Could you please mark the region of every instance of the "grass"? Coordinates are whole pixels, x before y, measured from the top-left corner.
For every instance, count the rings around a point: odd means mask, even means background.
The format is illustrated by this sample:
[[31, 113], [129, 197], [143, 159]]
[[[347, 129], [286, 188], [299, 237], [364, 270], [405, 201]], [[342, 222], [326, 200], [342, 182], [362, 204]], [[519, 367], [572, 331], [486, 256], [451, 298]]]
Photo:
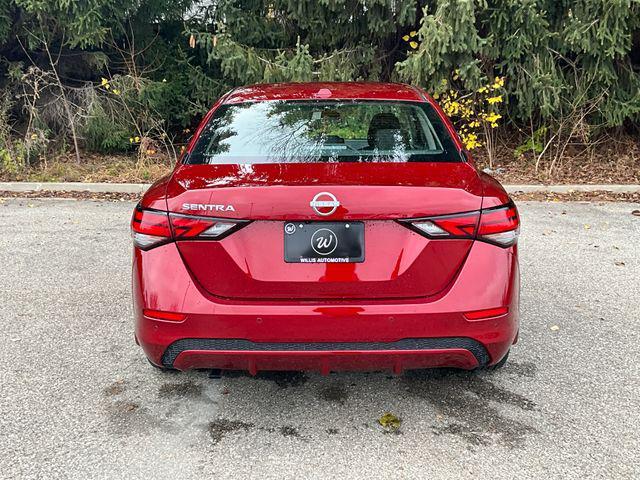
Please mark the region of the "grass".
[[69, 157], [62, 157], [43, 161], [37, 166], [20, 173], [12, 174], [5, 172], [0, 172], [0, 181], [51, 182], [95, 182], [118, 183], [151, 183], [170, 172], [173, 167], [173, 162], [165, 158], [148, 158], [140, 160], [133, 156], [119, 155], [93, 155], [83, 155], [83, 163], [79, 164]]

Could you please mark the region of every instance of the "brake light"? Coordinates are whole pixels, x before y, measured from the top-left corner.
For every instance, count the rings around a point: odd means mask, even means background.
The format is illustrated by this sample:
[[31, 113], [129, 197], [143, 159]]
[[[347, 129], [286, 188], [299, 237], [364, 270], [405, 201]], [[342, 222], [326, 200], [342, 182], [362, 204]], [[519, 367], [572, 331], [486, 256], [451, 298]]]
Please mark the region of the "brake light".
[[138, 205], [134, 211], [131, 226], [134, 245], [142, 250], [146, 250], [174, 240], [188, 240], [203, 239], [220, 240], [248, 223], [246, 220], [234, 220], [169, 213], [160, 211], [143, 209]]
[[482, 211], [477, 235], [478, 239], [504, 247], [507, 247], [516, 244], [519, 233], [519, 216], [516, 206], [511, 202], [505, 206], [484, 210]]
[[503, 206], [477, 211], [451, 215], [446, 215], [406, 221], [401, 221], [420, 234], [433, 239], [456, 239], [463, 238], [479, 240], [505, 247], [515, 244], [519, 233], [519, 218], [517, 210], [514, 204], [511, 202]]
[[134, 245], [142, 250], [146, 250], [153, 247], [167, 242], [171, 240], [171, 231], [167, 213], [153, 210], [144, 210], [138, 205], [134, 211], [131, 223], [132, 235]]

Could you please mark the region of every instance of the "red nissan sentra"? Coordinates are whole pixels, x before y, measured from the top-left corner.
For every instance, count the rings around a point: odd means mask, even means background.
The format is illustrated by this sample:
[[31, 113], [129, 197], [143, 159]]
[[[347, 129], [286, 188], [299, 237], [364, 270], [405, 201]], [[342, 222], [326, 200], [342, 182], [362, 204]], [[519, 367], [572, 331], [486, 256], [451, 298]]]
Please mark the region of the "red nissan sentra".
[[185, 370], [196, 368], [247, 370], [252, 374], [262, 370], [314, 370], [324, 373], [347, 370], [402, 370], [435, 367], [477, 368], [502, 366], [518, 336], [519, 278], [517, 247], [519, 220], [517, 209], [501, 185], [477, 169], [442, 111], [426, 93], [409, 85], [374, 83], [290, 83], [237, 88], [221, 98], [207, 114], [172, 173], [152, 185], [133, 213], [133, 291], [136, 321], [135, 336], [151, 363], [159, 368]]

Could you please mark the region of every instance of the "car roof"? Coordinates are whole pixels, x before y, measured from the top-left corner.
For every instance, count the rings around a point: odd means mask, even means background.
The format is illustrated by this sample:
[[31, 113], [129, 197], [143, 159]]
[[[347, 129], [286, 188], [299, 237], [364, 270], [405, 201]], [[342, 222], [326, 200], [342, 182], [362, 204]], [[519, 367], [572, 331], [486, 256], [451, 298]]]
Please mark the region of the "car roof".
[[274, 100], [311, 100], [346, 99], [381, 100], [417, 101], [423, 102], [428, 100], [420, 91], [410, 85], [394, 83], [352, 82], [319, 82], [297, 83], [283, 83], [259, 84], [237, 88], [230, 92], [224, 100], [224, 104]]

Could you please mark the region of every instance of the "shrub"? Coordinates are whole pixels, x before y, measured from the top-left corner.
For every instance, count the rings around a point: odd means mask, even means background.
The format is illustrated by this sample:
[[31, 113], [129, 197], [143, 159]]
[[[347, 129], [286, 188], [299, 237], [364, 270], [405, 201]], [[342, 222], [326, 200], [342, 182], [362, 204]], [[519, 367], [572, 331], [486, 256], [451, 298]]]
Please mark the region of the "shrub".
[[131, 149], [131, 145], [129, 141], [131, 129], [126, 127], [115, 121], [113, 117], [107, 114], [99, 102], [94, 102], [81, 132], [83, 137], [86, 148], [91, 151], [101, 153], [108, 153], [125, 152]]

